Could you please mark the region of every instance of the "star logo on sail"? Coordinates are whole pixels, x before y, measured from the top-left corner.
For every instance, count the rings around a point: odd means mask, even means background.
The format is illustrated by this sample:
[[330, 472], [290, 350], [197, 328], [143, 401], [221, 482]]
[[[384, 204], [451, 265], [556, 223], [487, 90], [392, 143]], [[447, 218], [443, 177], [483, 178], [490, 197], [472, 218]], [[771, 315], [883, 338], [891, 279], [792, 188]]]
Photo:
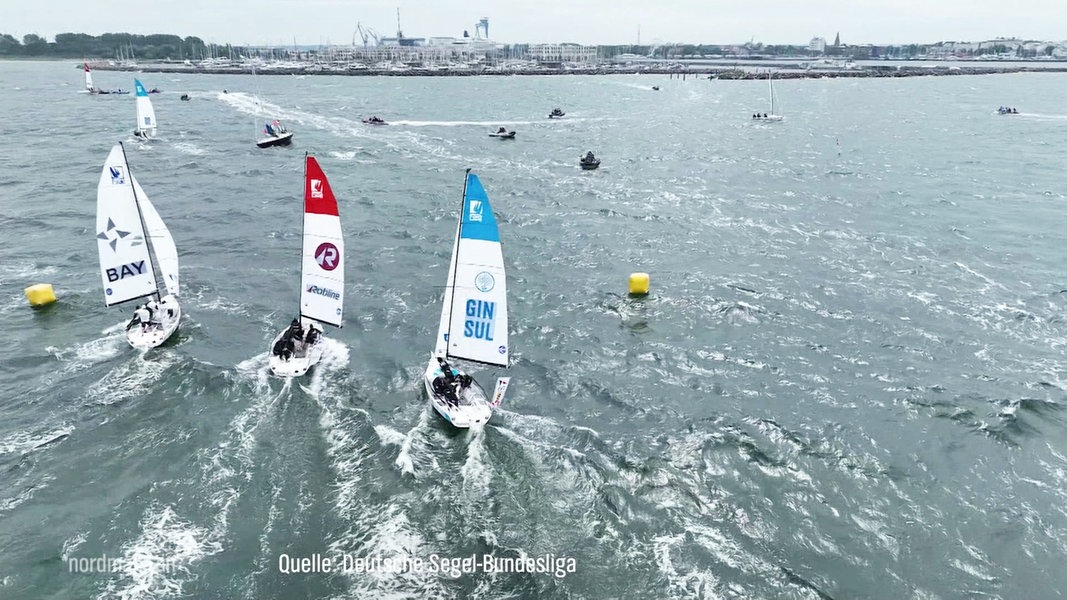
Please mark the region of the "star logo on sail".
[[481, 200], [471, 200], [469, 204], [469, 211], [468, 220], [471, 222], [482, 222], [482, 208], [483, 204]]
[[[97, 236], [98, 239], [106, 241], [113, 251], [117, 251], [117, 245], [120, 240], [126, 240], [131, 234], [131, 232], [118, 229], [111, 218], [109, 217], [107, 227], [103, 232], [99, 232]], [[141, 236], [137, 235], [129, 238], [133, 246], [141, 240]]]
[[323, 269], [327, 271], [332, 271], [338, 267], [340, 263], [340, 254], [336, 246], [328, 242], [324, 242], [317, 247], [314, 254], [315, 259], [318, 265]]
[[310, 194], [311, 198], [323, 198], [322, 180], [318, 179], [310, 179]]
[[119, 166], [113, 166], [109, 168], [108, 166], [111, 177], [112, 184], [117, 185], [121, 185], [125, 183], [123, 167]]

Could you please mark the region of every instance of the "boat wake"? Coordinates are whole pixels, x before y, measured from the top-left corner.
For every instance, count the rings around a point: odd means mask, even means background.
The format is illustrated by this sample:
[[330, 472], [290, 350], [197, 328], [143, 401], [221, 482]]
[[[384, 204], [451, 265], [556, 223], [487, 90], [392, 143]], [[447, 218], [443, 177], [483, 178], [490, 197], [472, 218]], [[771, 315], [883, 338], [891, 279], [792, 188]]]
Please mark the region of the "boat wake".
[[183, 595], [186, 585], [197, 578], [192, 568], [204, 558], [220, 553], [231, 539], [230, 528], [237, 506], [257, 482], [253, 481], [262, 429], [269, 422], [277, 420], [281, 400], [291, 396], [292, 382], [286, 379], [276, 393], [271, 389], [266, 353], [243, 362], [236, 368], [235, 382], [252, 384], [253, 402], [232, 418], [221, 440], [213, 446], [198, 451], [193, 458], [198, 470], [187, 480], [162, 482], [154, 488], [170, 501], [154, 500], [142, 512], [137, 535], [122, 546], [122, 567], [108, 583], [98, 599], [123, 598], [157, 598]]
[[431, 420], [436, 417], [430, 408], [419, 410], [418, 422], [405, 434], [385, 424], [374, 425], [374, 429], [384, 447], [391, 445], [399, 447], [399, 452], [394, 461], [394, 465], [402, 474], [411, 475], [418, 480], [428, 476], [434, 476], [440, 465], [433, 453], [430, 441], [426, 438], [432, 433]]
[[109, 580], [104, 590], [96, 597], [100, 600], [108, 600], [116, 598], [159, 598], [180, 596], [185, 582], [181, 575], [188, 575], [188, 567], [203, 558], [222, 551], [222, 540], [206, 527], [197, 526], [181, 518], [171, 506], [158, 507], [154, 506], [147, 510], [139, 525], [142, 534], [122, 547], [122, 561], [117, 561], [119, 576]]
[[111, 371], [97, 382], [89, 386], [84, 396], [88, 404], [101, 405], [113, 405], [133, 398], [142, 397], [160, 381], [168, 370], [179, 362], [178, 356], [171, 352], [161, 351], [156, 349], [150, 355], [132, 350], [134, 356]]
[[504, 126], [541, 124], [541, 121], [518, 120], [476, 121], [431, 121], [409, 120], [397, 120], [395, 121], [389, 121], [389, 125], [394, 125], [416, 127], [453, 127], [472, 126], [485, 127]]
[[192, 143], [186, 142], [177, 142], [172, 145], [175, 149], [182, 153], [195, 156], [203, 156], [208, 152]]

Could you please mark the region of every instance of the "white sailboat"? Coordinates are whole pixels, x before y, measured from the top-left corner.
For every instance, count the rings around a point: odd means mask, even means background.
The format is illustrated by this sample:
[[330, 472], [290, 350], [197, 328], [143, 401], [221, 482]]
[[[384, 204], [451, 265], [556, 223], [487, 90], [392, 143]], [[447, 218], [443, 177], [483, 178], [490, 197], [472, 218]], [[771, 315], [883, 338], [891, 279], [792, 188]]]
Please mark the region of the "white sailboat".
[[155, 137], [157, 126], [156, 119], [153, 107], [147, 91], [139, 80], [135, 79], [136, 121], [136, 126], [134, 131], [134, 135], [142, 139], [147, 139]]
[[344, 246], [337, 202], [324, 173], [313, 156], [305, 156], [305, 167], [303, 229], [301, 259], [300, 302], [298, 317], [271, 342], [269, 362], [271, 370], [276, 376], [291, 377], [303, 375], [322, 358], [322, 323], [342, 327], [344, 286]]
[[447, 362], [456, 359], [506, 368], [509, 364], [507, 290], [502, 250], [495, 218], [486, 193], [479, 179], [467, 169], [462, 206], [452, 253], [435, 347], [425, 371], [423, 383], [435, 410], [456, 427], [465, 428], [484, 425], [491, 417], [491, 407], [499, 404], [510, 378], [500, 378], [492, 402], [482, 387], [468, 375]]
[[769, 94], [770, 100], [770, 112], [762, 114], [758, 113], [753, 116], [753, 120], [772, 122], [780, 122], [784, 120], [784, 116], [780, 114], [780, 104], [777, 99], [773, 84], [773, 72], [768, 71]]
[[85, 87], [87, 92], [91, 94], [98, 93], [94, 86], [91, 73], [91, 70], [86, 61], [83, 63], [85, 82]]
[[[147, 349], [159, 346], [177, 330], [181, 316], [181, 308], [177, 300], [179, 289], [179, 262], [176, 246], [167, 228], [147, 195], [129, 170], [123, 146], [119, 144], [113, 147], [104, 165], [98, 185], [97, 202], [97, 238], [101, 273], [106, 305], [112, 306], [133, 300], [148, 299], [146, 303], [138, 308], [126, 331], [127, 341], [136, 348]], [[159, 291], [160, 281], [165, 287], [166, 295]]]

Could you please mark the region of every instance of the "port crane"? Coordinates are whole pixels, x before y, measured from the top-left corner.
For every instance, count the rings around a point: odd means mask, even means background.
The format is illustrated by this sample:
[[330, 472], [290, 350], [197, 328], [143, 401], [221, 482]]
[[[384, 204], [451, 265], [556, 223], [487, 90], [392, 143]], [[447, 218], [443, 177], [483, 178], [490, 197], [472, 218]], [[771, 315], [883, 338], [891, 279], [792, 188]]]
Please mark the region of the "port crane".
[[357, 22], [357, 26], [353, 36], [352, 46], [356, 47], [356, 40], [357, 36], [361, 38], [365, 48], [370, 46], [370, 40], [373, 40], [375, 46], [380, 45], [379, 35], [372, 29], [364, 26], [359, 22]]

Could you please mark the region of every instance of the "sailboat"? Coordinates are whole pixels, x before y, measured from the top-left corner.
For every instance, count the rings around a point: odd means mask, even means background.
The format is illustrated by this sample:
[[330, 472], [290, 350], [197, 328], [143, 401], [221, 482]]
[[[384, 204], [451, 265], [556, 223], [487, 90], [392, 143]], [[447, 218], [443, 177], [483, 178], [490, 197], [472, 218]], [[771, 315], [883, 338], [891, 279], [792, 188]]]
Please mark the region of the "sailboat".
[[83, 64], [84, 69], [85, 85], [86, 91], [91, 94], [95, 94], [108, 93], [105, 91], [97, 90], [94, 86], [90, 67], [88, 65], [86, 61]]
[[[177, 249], [169, 231], [147, 195], [130, 172], [123, 145], [119, 144], [112, 148], [102, 170], [97, 193], [97, 240], [105, 303], [108, 307], [134, 300], [149, 299], [146, 303], [138, 308], [126, 331], [127, 340], [134, 348], [147, 349], [159, 346], [177, 330], [181, 316], [181, 308], [177, 300], [179, 289]], [[165, 288], [165, 294], [158, 288], [161, 281]]]
[[139, 80], [135, 79], [136, 121], [136, 127], [134, 131], [134, 135], [142, 139], [147, 139], [155, 137], [157, 125], [153, 107], [147, 91]]
[[301, 376], [322, 359], [322, 323], [342, 327], [344, 284], [344, 246], [337, 202], [324, 173], [314, 157], [305, 155], [304, 200], [299, 312], [297, 318], [273, 340], [270, 350], [269, 365], [275, 375], [285, 377]]
[[[263, 131], [263, 137], [257, 138], [256, 145], [260, 148], [265, 148], [277, 146], [287, 146], [291, 145], [294, 132], [288, 130], [281, 124], [279, 120], [274, 120], [273, 123], [265, 123]], [[260, 119], [262, 106], [258, 92], [255, 100], [256, 100], [257, 113], [256, 118], [257, 127]], [[255, 69], [253, 65], [252, 70], [253, 77], [256, 81]]]
[[467, 169], [462, 206], [451, 258], [436, 343], [425, 372], [423, 383], [435, 410], [456, 427], [465, 428], [482, 425], [490, 419], [492, 406], [499, 404], [510, 378], [499, 378], [492, 402], [476, 380], [447, 362], [451, 360], [463, 360], [492, 366], [509, 367], [507, 295], [505, 270], [496, 221], [486, 193], [478, 177]]
[[770, 112], [761, 114], [757, 113], [753, 117], [754, 120], [774, 122], [780, 122], [784, 120], [784, 116], [779, 114], [780, 108], [773, 85], [773, 73], [768, 71], [769, 92], [770, 102]]

